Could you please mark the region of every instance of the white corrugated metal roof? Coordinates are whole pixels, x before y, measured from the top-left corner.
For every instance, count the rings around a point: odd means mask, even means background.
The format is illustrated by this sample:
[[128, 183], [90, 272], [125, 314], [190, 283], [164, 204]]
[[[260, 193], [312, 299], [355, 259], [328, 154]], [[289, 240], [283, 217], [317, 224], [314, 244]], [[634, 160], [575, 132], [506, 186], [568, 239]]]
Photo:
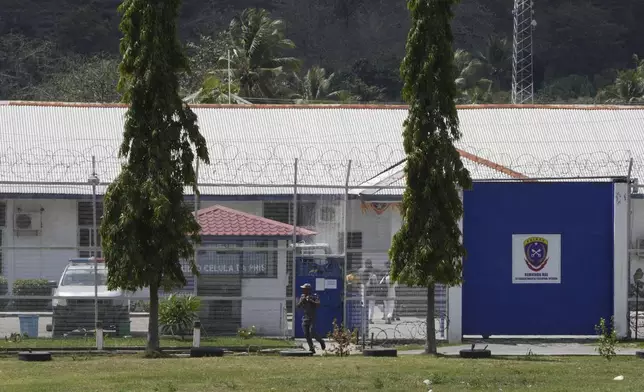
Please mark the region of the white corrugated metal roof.
[[[194, 106], [200, 126], [209, 146], [211, 165], [200, 167], [200, 182], [243, 185], [209, 187], [201, 190], [203, 194], [241, 195], [246, 194], [290, 194], [293, 189], [274, 186], [293, 183], [294, 161], [298, 157], [298, 184], [344, 186], [348, 161], [352, 160], [350, 184], [357, 186], [404, 159], [401, 131], [407, 112], [404, 107], [372, 106]], [[458, 108], [463, 138], [458, 147], [471, 155], [464, 160], [474, 179], [508, 178], [508, 172], [493, 166], [498, 164], [528, 176], [626, 176], [629, 157], [635, 158], [634, 175], [644, 179], [644, 134], [643, 130], [644, 108], [548, 107], [471, 106]], [[0, 181], [86, 182], [91, 170], [91, 156], [96, 155], [98, 174], [102, 181], [111, 181], [119, 171], [117, 153], [121, 138], [125, 108], [120, 105], [76, 105], [11, 102], [0, 106]], [[1, 186], [0, 193], [91, 193], [89, 186], [26, 186], [18, 184]], [[299, 187], [299, 193], [343, 194], [341, 189], [314, 189]], [[242, 186], [263, 183], [264, 187]], [[480, 157], [492, 162], [481, 163]]]

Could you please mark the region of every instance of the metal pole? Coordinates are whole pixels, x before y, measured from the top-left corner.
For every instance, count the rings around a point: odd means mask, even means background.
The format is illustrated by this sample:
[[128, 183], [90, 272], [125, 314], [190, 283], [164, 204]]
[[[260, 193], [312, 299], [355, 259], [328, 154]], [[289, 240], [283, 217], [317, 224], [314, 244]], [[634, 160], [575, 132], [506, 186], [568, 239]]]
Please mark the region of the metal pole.
[[[640, 285], [639, 281], [635, 281], [636, 291], [636, 299], [635, 304], [636, 302], [635, 317], [636, 318], [635, 325], [635, 339], [637, 340], [639, 337], [638, 329], [639, 319], [639, 295]], [[629, 330], [631, 329], [630, 316], [630, 307], [629, 310]]]
[[[631, 254], [630, 250], [632, 246], [631, 236], [632, 228], [631, 195], [631, 182], [633, 163], [633, 158], [631, 157], [629, 161], [628, 171], [627, 176], [627, 193], [626, 197], [627, 201], [627, 209], [628, 213], [627, 218], [627, 244], [628, 249], [627, 260], [627, 277], [626, 288], [630, 287], [631, 277]], [[628, 301], [628, 294], [627, 296], [627, 316], [626, 325], [628, 325], [627, 337], [631, 338], [630, 317], [630, 304]], [[637, 339], [637, 333], [636, 336]]]
[[98, 331], [98, 277], [97, 258], [96, 260], [98, 243], [97, 222], [97, 218], [96, 185], [98, 181], [96, 181], [98, 178], [96, 174], [96, 169], [95, 156], [92, 156], [92, 198], [93, 220], [93, 230], [92, 234], [93, 240], [92, 257], [93, 255], [95, 277], [94, 278], [95, 281], [94, 294], [95, 328], [95, 331], [99, 332]]
[[[197, 219], [197, 215], [199, 208], [198, 180], [199, 176], [199, 159], [197, 159], [195, 168], [196, 184], [194, 194], [194, 211], [195, 219]], [[199, 295], [198, 294], [198, 277], [193, 275], [193, 291], [195, 296]], [[194, 255], [194, 259], [195, 265], [198, 261], [198, 251], [199, 245], [195, 244]]]
[[295, 325], [296, 303], [297, 299], [296, 294], [296, 282], [297, 246], [297, 194], [298, 190], [297, 186], [298, 172], [298, 159], [295, 157], [294, 166], [294, 173], [293, 196], [293, 229], [292, 240], [293, 244], [292, 265], [292, 274], [291, 278], [292, 282], [292, 333], [294, 339], [295, 337]]
[[343, 286], [343, 322], [344, 326], [348, 328], [347, 309], [347, 283], [345, 278], [348, 273], [348, 251], [347, 253], [348, 245], [348, 215], [349, 185], [352, 162], [352, 160], [349, 160], [348, 163], [345, 184], [345, 193], [343, 218], [344, 220], [343, 224], [344, 228], [343, 241], [344, 256], [343, 265], [343, 277], [344, 281]]

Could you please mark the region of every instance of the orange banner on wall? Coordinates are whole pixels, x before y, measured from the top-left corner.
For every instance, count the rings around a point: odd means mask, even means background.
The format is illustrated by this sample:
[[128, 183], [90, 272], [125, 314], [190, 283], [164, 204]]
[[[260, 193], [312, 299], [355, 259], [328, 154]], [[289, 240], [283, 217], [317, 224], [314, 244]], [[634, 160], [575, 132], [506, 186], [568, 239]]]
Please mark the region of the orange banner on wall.
[[401, 203], [387, 203], [367, 202], [361, 201], [361, 210], [364, 215], [369, 211], [374, 211], [378, 215], [382, 214], [389, 209], [394, 209], [400, 211]]

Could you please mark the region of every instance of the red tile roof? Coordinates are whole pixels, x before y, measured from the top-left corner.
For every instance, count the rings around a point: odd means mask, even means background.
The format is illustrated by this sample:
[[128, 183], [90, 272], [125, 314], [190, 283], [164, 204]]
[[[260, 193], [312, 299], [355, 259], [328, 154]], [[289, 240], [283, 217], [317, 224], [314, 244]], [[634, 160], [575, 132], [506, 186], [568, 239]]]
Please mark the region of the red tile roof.
[[[206, 208], [197, 211], [197, 220], [201, 227], [200, 235], [209, 236], [253, 236], [290, 237], [293, 233], [293, 226], [291, 225], [254, 215], [218, 205]], [[297, 235], [302, 236], [309, 236], [317, 234], [316, 232], [298, 227], [297, 230]]]

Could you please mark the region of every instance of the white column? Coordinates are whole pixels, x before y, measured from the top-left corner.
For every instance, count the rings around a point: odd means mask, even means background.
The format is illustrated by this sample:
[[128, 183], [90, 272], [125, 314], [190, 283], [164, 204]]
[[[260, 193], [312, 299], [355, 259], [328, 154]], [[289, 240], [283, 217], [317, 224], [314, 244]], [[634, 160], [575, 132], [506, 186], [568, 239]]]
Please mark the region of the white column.
[[192, 347], [197, 348], [201, 347], [200, 346], [200, 334], [201, 330], [200, 321], [195, 321], [193, 325], [193, 342]]
[[615, 325], [614, 326], [618, 337], [623, 338], [627, 337], [629, 328], [628, 295], [629, 276], [628, 265], [628, 259], [629, 255], [628, 250], [629, 245], [628, 234], [628, 206], [627, 199], [629, 190], [627, 183], [615, 183], [613, 200], [614, 206], [614, 259], [613, 263], [614, 273], [614, 299], [613, 312]]
[[[448, 287], [448, 342], [451, 344], [457, 344], [462, 342], [462, 286]], [[459, 221], [459, 228], [463, 233], [463, 216]], [[461, 200], [463, 202], [463, 191], [459, 192]]]

